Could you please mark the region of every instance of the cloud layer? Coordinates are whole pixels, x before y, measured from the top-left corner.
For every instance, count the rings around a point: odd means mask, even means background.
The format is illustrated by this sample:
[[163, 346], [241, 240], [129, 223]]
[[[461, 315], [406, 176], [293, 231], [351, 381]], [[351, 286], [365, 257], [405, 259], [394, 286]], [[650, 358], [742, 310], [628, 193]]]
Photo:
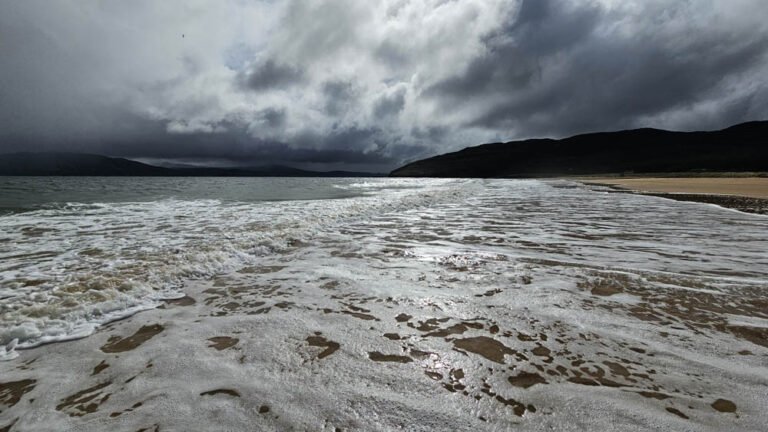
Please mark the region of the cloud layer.
[[162, 1], [0, 0], [0, 151], [45, 150], [87, 151], [138, 158], [213, 161], [222, 164], [292, 163], [303, 167], [387, 170], [409, 160], [486, 142], [538, 136], [560, 137], [582, 132], [648, 126], [676, 129], [714, 129], [742, 121], [768, 118], [768, 23], [763, 19], [768, 8], [762, 0], [680, 2], [676, 0], [439, 0], [187, 1]]

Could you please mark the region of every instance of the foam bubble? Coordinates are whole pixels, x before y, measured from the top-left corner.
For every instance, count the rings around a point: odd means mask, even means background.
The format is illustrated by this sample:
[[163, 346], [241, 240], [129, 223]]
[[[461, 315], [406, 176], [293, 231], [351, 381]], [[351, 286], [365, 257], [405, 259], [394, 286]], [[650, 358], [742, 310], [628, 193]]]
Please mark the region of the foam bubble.
[[462, 197], [478, 185], [476, 181], [383, 179], [376, 181], [341, 184], [367, 190], [361, 197], [307, 201], [255, 202], [224, 201], [209, 199], [188, 200], [168, 199], [146, 202], [104, 203], [79, 203], [73, 202], [46, 204], [35, 210], [1, 216], [0, 227], [7, 237], [0, 245], [0, 313], [0, 346], [18, 338], [20, 348], [29, 348], [44, 343], [88, 336], [99, 325], [158, 305], [160, 299], [180, 296], [183, 285], [190, 279], [206, 277], [258, 263], [261, 257], [290, 248], [297, 243], [307, 242], [323, 227], [383, 212], [398, 211]]

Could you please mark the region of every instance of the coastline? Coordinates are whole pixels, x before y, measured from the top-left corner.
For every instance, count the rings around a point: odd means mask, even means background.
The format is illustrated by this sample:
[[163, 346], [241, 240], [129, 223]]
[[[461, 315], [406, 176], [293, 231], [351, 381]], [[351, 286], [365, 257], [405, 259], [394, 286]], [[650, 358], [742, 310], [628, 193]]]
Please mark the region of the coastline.
[[637, 194], [660, 197], [674, 200], [705, 203], [753, 214], [768, 214], [768, 178], [760, 177], [658, 177], [636, 178], [620, 178], [583, 178], [573, 179], [588, 185], [605, 186], [616, 192]]
[[51, 430], [429, 430], [762, 430], [768, 409], [765, 398], [768, 345], [764, 293], [767, 219], [705, 207], [696, 212], [678, 203], [629, 194], [618, 196], [562, 181], [491, 180], [475, 193], [404, 211], [396, 209], [317, 230], [312, 236], [260, 257], [253, 265], [184, 281], [183, 297], [166, 301], [164, 305], [100, 327], [88, 338], [19, 350], [17, 359], [0, 363], [0, 431]]

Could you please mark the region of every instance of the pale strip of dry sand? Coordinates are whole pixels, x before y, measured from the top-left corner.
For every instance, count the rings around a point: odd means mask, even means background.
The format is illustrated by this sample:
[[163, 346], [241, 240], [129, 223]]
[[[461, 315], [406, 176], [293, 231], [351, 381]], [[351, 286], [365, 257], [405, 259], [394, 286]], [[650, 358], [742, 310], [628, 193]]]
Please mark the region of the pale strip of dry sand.
[[664, 193], [711, 194], [737, 196], [764, 199], [768, 199], [768, 178], [760, 177], [750, 177], [746, 178], [589, 178], [585, 183], [607, 184], [641, 192]]

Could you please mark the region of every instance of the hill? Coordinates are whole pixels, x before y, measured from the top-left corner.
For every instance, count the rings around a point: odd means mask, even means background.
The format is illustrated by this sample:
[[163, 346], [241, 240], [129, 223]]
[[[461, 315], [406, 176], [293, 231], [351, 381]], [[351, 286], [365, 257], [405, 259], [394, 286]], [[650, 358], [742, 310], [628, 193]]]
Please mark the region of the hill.
[[366, 177], [381, 176], [381, 174], [358, 172], [336, 171], [323, 172], [303, 170], [291, 167], [276, 165], [257, 167], [235, 168], [191, 167], [160, 167], [122, 158], [115, 158], [92, 154], [72, 153], [27, 153], [0, 154], [0, 175], [9, 176], [228, 176], [303, 177]]
[[739, 124], [720, 131], [702, 132], [675, 132], [648, 128], [622, 131], [585, 134], [559, 140], [551, 139], [537, 139], [480, 145], [414, 162], [392, 171], [391, 176], [400, 177], [473, 177], [482, 178], [505, 177], [537, 177], [618, 173], [723, 172], [768, 171], [768, 121]]

